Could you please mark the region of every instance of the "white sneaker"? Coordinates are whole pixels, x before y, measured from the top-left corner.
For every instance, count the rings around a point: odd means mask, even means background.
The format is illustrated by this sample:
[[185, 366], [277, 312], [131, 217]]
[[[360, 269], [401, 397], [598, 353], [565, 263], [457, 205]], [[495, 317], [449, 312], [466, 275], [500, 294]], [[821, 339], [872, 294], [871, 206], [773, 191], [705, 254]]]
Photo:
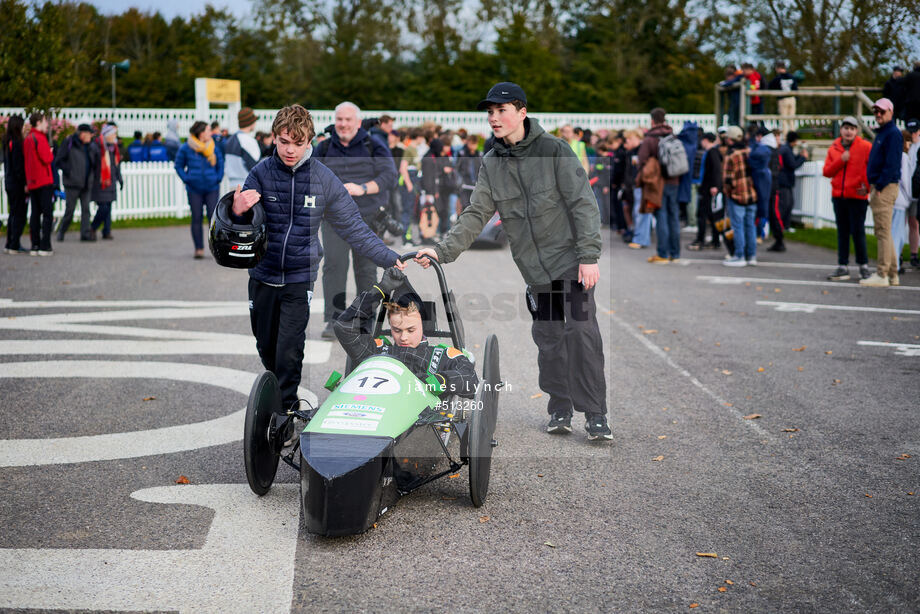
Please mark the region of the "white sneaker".
[[743, 267], [747, 265], [747, 262], [743, 258], [735, 257], [731, 257], [723, 261], [723, 266], [734, 267]]
[[876, 287], [889, 287], [890, 284], [887, 276], [880, 276], [876, 273], [873, 273], [869, 278], [859, 280], [859, 284], [863, 286]]
[[758, 265], [756, 257], [752, 257], [746, 261], [746, 265], [749, 266], [754, 266]]

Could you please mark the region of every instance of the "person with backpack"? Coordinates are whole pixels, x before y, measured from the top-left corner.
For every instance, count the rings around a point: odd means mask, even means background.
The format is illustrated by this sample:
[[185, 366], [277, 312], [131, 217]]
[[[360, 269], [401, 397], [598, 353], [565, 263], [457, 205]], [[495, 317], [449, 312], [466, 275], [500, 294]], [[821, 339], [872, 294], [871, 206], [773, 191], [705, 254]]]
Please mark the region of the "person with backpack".
[[31, 203], [30, 223], [31, 243], [31, 254], [37, 256], [53, 256], [51, 238], [53, 226], [54, 180], [52, 169], [54, 157], [49, 140], [49, 122], [44, 114], [36, 112], [31, 115], [29, 121], [31, 128], [30, 133], [23, 141], [23, 152], [26, 181]]
[[729, 126], [725, 133], [723, 139], [728, 147], [728, 152], [723, 163], [723, 194], [734, 235], [734, 255], [723, 261], [723, 265], [732, 267], [753, 266], [757, 264], [756, 255], [755, 219], [757, 196], [754, 186], [749, 157], [750, 149], [745, 140], [743, 131], [737, 126]]
[[239, 131], [226, 140], [224, 148], [225, 158], [225, 173], [232, 189], [244, 183], [249, 173], [261, 158], [261, 151], [258, 143], [252, 134], [254, 130], [258, 117], [250, 107], [244, 107], [238, 113], [238, 119]]
[[[330, 137], [317, 145], [312, 156], [328, 167], [342, 183], [355, 202], [365, 223], [370, 227], [380, 208], [387, 206], [389, 191], [396, 185], [397, 171], [387, 144], [371, 136], [361, 125], [360, 107], [346, 100], [335, 107], [333, 129]], [[325, 255], [323, 262], [324, 329], [321, 334], [322, 339], [335, 340], [333, 321], [347, 308], [346, 287], [350, 258], [358, 293], [370, 288], [378, 277], [376, 263], [363, 256], [339, 235], [327, 220], [322, 221], [322, 242]]]
[[65, 212], [58, 229], [57, 240], [62, 242], [73, 219], [76, 204], [79, 199], [81, 208], [80, 233], [81, 241], [93, 241], [91, 229], [90, 202], [96, 168], [99, 164], [99, 149], [92, 144], [92, 127], [87, 124], [79, 124], [76, 133], [67, 138], [57, 151], [56, 164], [63, 173], [63, 183], [65, 194]]
[[656, 233], [657, 243], [657, 254], [648, 258], [648, 263], [663, 264], [679, 260], [680, 256], [680, 224], [678, 198], [678, 192], [680, 177], [689, 172], [689, 164], [683, 143], [674, 136], [672, 127], [666, 123], [666, 111], [661, 108], [655, 108], [650, 113], [652, 125], [640, 144], [638, 156], [640, 175], [651, 158], [660, 164], [662, 177], [664, 182], [660, 208], [655, 212], [657, 227]]

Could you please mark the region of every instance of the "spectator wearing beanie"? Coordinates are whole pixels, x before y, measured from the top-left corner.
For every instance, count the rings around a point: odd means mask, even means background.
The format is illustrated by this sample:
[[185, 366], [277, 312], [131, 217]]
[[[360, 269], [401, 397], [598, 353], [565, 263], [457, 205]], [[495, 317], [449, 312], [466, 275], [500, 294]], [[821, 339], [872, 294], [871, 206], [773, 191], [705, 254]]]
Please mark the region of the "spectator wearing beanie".
[[226, 141], [224, 146], [225, 158], [225, 173], [233, 190], [238, 185], [242, 185], [251, 170], [261, 158], [261, 148], [253, 135], [258, 117], [251, 108], [245, 107], [238, 112], [238, 120], [239, 130]]

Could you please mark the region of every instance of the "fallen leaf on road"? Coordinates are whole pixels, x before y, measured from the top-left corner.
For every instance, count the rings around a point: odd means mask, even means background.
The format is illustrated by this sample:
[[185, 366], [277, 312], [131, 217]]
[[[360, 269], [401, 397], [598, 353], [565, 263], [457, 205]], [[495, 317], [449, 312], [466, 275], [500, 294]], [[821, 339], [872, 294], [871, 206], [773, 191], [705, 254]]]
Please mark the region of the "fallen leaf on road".
[[764, 372], [765, 370], [766, 369], [762, 367], [758, 367], [757, 372]]
[[448, 475], [448, 479], [453, 479], [458, 478], [460, 474], [458, 473], [453, 473], [455, 474]]
[[542, 397], [544, 395], [541, 393], [538, 393], [531, 395], [530, 399], [534, 399]]
[[725, 582], [726, 584], [730, 585], [734, 585], [734, 582], [730, 580], [726, 579]]
[[667, 438], [667, 436], [665, 435], [660, 435], [659, 437], [658, 435], [658, 440], [662, 440]]
[[185, 476], [184, 475], [180, 475], [180, 477], [176, 480], [176, 484], [181, 484], [185, 485], [190, 483], [189, 479]]
[[62, 285], [70, 285], [71, 283], [71, 282], [67, 280], [63, 280], [65, 281], [62, 281]]
[[717, 553], [705, 552], [696, 552], [696, 556], [698, 557], [705, 558], [718, 558]]
[[912, 457], [908, 454], [903, 454], [898, 457], [895, 458], [895, 460], [898, 460], [903, 461], [908, 459]]
[[664, 460], [664, 456], [657, 456], [652, 459], [653, 462], [657, 462], [662, 461]]
[[723, 586], [722, 586], [717, 589], [719, 593], [720, 592], [723, 593], [727, 591], [727, 588]]
[[799, 429], [795, 427], [790, 427], [792, 428], [788, 428], [782, 429], [782, 432], [788, 432], [790, 433], [795, 432], [799, 432]]
[[914, 495], [914, 492], [908, 492], [907, 495], [912, 496]]
[[720, 348], [721, 344], [720, 342], [716, 342], [715, 344], [718, 348], [719, 346]]
[[829, 351], [825, 351], [826, 356], [827, 355], [831, 355], [832, 353], [832, 351], [828, 350]]
[[800, 366], [796, 369], [800, 372], [804, 371], [804, 368]]
[[728, 561], [726, 560], [730, 560], [728, 556], [724, 556], [723, 555], [722, 560]]
[[758, 585], [754, 582], [753, 581], [749, 582], [750, 585], [755, 587]]
[[646, 329], [642, 331], [644, 335], [645, 334], [657, 334], [659, 330], [655, 329]]
[[774, 292], [776, 293], [780, 293], [783, 291], [779, 288], [774, 288]]
[[868, 493], [866, 493], [865, 496], [867, 498], [871, 498], [874, 496]]
[[556, 546], [551, 542], [548, 541], [544, 542], [544, 546], [545, 545], [552, 548], [556, 548]]
[[724, 402], [723, 404], [728, 407], [733, 407], [733, 404], [729, 402]]
[[540, 478], [544, 477], [544, 474], [537, 474], [537, 477], [541, 477]]
[[486, 515], [479, 517], [479, 523], [485, 523], [489, 521], [490, 519], [490, 517]]
[[758, 419], [762, 417], [760, 414], [755, 413], [747, 415], [742, 418], [746, 420], [751, 420]]
[[668, 346], [664, 346], [666, 347], [663, 347], [663, 350], [667, 352], [668, 351], [670, 351], [670, 348]]
[[689, 604], [689, 606], [690, 609], [694, 609], [699, 607], [699, 604], [697, 603], [693, 603]]
[[732, 371], [728, 370], [722, 370], [722, 374], [727, 375], [732, 375]]
[[607, 313], [609, 315], [611, 315], [615, 313], [615, 310], [608, 310]]

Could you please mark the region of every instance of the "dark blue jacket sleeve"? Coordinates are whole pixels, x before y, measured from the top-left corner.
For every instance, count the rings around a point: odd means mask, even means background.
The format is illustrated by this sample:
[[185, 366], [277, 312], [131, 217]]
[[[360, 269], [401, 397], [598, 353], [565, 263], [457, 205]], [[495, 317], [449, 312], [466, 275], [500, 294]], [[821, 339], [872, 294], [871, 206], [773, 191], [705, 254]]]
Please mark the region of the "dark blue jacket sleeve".
[[324, 217], [330, 223], [337, 234], [354, 248], [357, 253], [373, 261], [377, 266], [384, 267], [393, 266], [398, 258], [398, 254], [388, 248], [378, 236], [374, 234], [364, 221], [356, 204], [342, 184], [330, 171], [326, 170], [319, 179], [321, 180], [326, 203]]
[[186, 170], [187, 162], [186, 158], [187, 156], [187, 148], [180, 147], [176, 155], [175, 162], [175, 169], [181, 180], [185, 183], [187, 183], [188, 177]]

